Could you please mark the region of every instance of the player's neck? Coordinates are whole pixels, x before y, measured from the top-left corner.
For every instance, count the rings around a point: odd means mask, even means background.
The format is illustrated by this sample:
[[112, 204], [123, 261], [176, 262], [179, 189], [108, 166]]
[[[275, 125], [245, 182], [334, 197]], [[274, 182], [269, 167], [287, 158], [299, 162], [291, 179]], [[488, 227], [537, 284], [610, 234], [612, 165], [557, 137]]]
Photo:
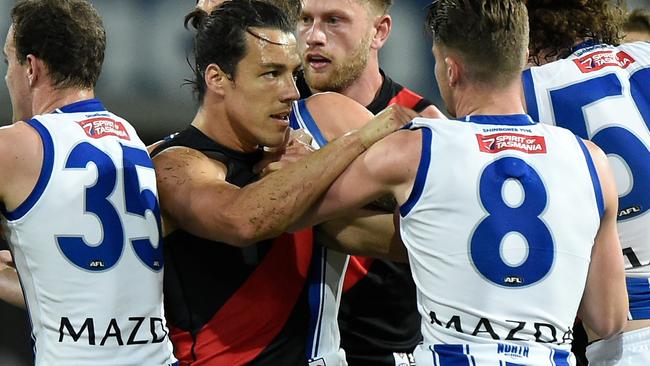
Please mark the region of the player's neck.
[[455, 105], [455, 113], [457, 117], [462, 117], [470, 115], [502, 115], [525, 114], [524, 103], [522, 97], [520, 85], [522, 82], [518, 81], [512, 83], [506, 87], [496, 89], [485, 86], [474, 85], [466, 87], [462, 92], [458, 93]]
[[368, 106], [376, 97], [380, 91], [384, 79], [379, 70], [377, 58], [370, 55], [367, 66], [359, 77], [347, 88], [340, 93], [354, 100], [364, 106]]
[[233, 123], [228, 119], [227, 115], [223, 109], [215, 105], [218, 104], [205, 101], [196, 114], [191, 124], [212, 140], [221, 145], [235, 151], [246, 152], [252, 152], [258, 149], [258, 145], [252, 143], [248, 143], [246, 138], [241, 134]]
[[67, 88], [61, 89], [56, 89], [49, 87], [45, 87], [41, 88], [37, 87], [33, 92], [32, 107], [33, 115], [37, 115], [49, 113], [57, 109], [77, 102], [94, 98], [94, 91], [91, 89]]

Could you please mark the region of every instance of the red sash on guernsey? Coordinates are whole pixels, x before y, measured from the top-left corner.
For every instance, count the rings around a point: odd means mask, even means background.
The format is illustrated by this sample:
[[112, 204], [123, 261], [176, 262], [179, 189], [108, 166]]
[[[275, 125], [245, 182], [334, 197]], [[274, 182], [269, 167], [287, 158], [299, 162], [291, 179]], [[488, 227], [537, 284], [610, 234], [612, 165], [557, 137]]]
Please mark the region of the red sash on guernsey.
[[388, 106], [395, 104], [409, 108], [413, 109], [423, 98], [410, 90], [406, 88], [404, 88], [388, 102]]
[[[313, 233], [311, 228], [292, 234], [283, 234], [275, 240], [270, 250], [256, 269], [233, 296], [223, 305], [215, 315], [196, 335], [196, 342], [192, 342], [191, 333], [170, 326], [170, 336], [175, 348], [175, 355], [179, 360], [181, 366], [233, 366], [244, 365], [255, 359], [272, 341], [284, 327], [305, 285], [311, 261], [313, 246]], [[194, 350], [195, 360], [191, 350], [194, 343]]]
[[366, 276], [375, 258], [364, 257], [358, 256], [350, 256], [348, 266], [345, 275], [343, 287], [343, 292], [347, 292], [351, 288], [359, 281]]

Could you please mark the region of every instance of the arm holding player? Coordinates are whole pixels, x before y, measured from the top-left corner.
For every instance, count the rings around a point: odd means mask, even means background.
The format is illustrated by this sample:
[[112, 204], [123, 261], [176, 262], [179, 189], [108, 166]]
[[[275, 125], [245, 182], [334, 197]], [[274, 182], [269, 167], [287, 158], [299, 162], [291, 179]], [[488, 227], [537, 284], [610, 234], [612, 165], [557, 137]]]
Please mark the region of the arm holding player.
[[628, 299], [625, 281], [624, 262], [616, 225], [618, 206], [618, 200], [614, 177], [605, 154], [594, 144], [589, 141], [584, 141], [591, 154], [599, 176], [605, 203], [605, 213], [601, 221], [600, 228], [595, 239], [586, 285], [578, 313], [578, 316], [588, 328], [600, 338], [608, 338], [620, 332], [625, 325], [628, 311]]
[[[419, 164], [419, 160], [412, 158], [420, 155], [422, 140], [420, 131], [403, 130], [386, 137], [356, 159], [337, 179], [311, 210], [296, 224], [295, 228], [328, 222], [320, 229], [326, 231], [325, 244], [333, 249], [352, 254], [387, 258], [406, 262], [406, 251], [399, 236], [392, 214], [380, 213], [360, 209], [364, 206], [387, 194], [393, 194], [400, 205], [405, 202], [410, 194]], [[340, 216], [350, 217], [350, 212], [361, 213], [352, 226], [345, 226], [345, 220], [329, 221]]]
[[415, 112], [396, 106], [387, 109], [361, 128], [332, 142], [322, 149], [280, 171], [272, 173], [260, 180], [241, 189], [224, 181], [227, 173], [225, 166], [208, 158], [198, 151], [186, 148], [176, 147], [165, 150], [154, 158], [162, 211], [165, 224], [165, 234], [180, 228], [211, 240], [225, 242], [237, 246], [246, 246], [267, 238], [278, 236], [303, 215], [353, 159], [374, 143], [402, 126], [416, 116]]
[[23, 309], [26, 309], [26, 305], [24, 299], [17, 272], [10, 251], [4, 250], [0, 252], [0, 299], [10, 304]]
[[[316, 240], [319, 244], [332, 249], [354, 255], [364, 255], [385, 258], [397, 261], [406, 261], [406, 251], [395, 229], [393, 214], [378, 210], [365, 208], [356, 210], [347, 210], [331, 220], [319, 224], [315, 229], [317, 233]], [[365, 108], [352, 100], [337, 93], [318, 93], [306, 99], [306, 106], [319, 128], [325, 139], [329, 141], [343, 135], [353, 128], [361, 128], [373, 115]], [[280, 160], [273, 163], [264, 169], [263, 173], [280, 170], [296, 159], [304, 157], [308, 153], [304, 150], [293, 153], [288, 153], [280, 156]], [[434, 107], [424, 110], [439, 116], [444, 116]]]
[[361, 209], [348, 215], [353, 217], [339, 218], [321, 223], [315, 227], [316, 234], [315, 239], [318, 244], [334, 250], [352, 255], [368, 256], [387, 259], [398, 262], [407, 262], [407, 251], [401, 240], [399, 232], [399, 219], [398, 214], [391, 214], [381, 211]]

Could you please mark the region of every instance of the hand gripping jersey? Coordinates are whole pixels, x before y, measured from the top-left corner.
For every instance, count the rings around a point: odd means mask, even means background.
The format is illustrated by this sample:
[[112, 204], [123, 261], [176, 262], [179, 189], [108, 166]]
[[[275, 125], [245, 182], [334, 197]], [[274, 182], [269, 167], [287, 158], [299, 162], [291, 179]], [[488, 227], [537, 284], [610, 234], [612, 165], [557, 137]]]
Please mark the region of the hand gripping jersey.
[[[339, 252], [330, 250], [321, 246], [315, 246], [312, 256], [308, 287], [310, 315], [309, 328], [306, 350], [310, 366], [343, 366], [347, 365], [345, 353], [340, 347], [340, 335], [337, 318], [345, 271], [348, 264], [349, 256]], [[290, 116], [291, 129], [304, 129], [312, 138], [312, 147], [318, 149], [325, 146], [328, 142], [321, 132], [306, 105], [305, 99], [293, 103], [292, 112]]]
[[[353, 366], [364, 366], [371, 362], [374, 366], [392, 366], [402, 364], [408, 356], [400, 353], [410, 353], [421, 339], [419, 327], [420, 319], [416, 306], [415, 289], [408, 264], [393, 262], [388, 260], [357, 256], [351, 256], [345, 273], [338, 317], [341, 335], [341, 344], [346, 351], [348, 363]], [[381, 70], [383, 81], [376, 97], [366, 108], [376, 115], [391, 104], [398, 104], [420, 112], [432, 105], [430, 101], [394, 81]], [[315, 143], [322, 145], [327, 143], [315, 121], [309, 117], [303, 117], [298, 128], [304, 128], [310, 132], [314, 138]], [[392, 196], [373, 203], [376, 208], [390, 212], [394, 211], [396, 204]], [[298, 85], [302, 98], [308, 97], [311, 93], [304, 79], [299, 78]], [[307, 108], [302, 106], [304, 113], [308, 113]], [[303, 114], [294, 107], [297, 115]]]
[[650, 43], [639, 42], [615, 47], [604, 45], [590, 46], [586, 44], [569, 57], [540, 67], [534, 67], [524, 72], [524, 87], [529, 114], [534, 118], [567, 128], [580, 137], [591, 140], [608, 154], [616, 179], [619, 197], [618, 229], [625, 259], [630, 307], [630, 319], [650, 319], [650, 111]]
[[575, 364], [571, 354], [572, 326], [584, 289], [593, 244], [604, 208], [601, 189], [595, 168], [583, 142], [567, 130], [535, 123], [526, 115], [506, 116], [471, 116], [462, 121], [414, 119], [413, 128], [422, 128], [423, 146], [419, 167], [411, 196], [400, 208], [401, 235], [407, 248], [416, 288], [424, 342], [415, 351], [417, 365], [446, 365], [489, 366], [500, 365], [557, 366]]
[[43, 145], [44, 156], [42, 170], [36, 186], [25, 202], [12, 212], [3, 211], [8, 231], [8, 240], [17, 266], [31, 321], [36, 366], [77, 365], [176, 365], [162, 309], [163, 262], [159, 210], [154, 170], [145, 147], [130, 124], [106, 110], [99, 101], [93, 99], [69, 105], [49, 114], [36, 116], [28, 122], [40, 135]]

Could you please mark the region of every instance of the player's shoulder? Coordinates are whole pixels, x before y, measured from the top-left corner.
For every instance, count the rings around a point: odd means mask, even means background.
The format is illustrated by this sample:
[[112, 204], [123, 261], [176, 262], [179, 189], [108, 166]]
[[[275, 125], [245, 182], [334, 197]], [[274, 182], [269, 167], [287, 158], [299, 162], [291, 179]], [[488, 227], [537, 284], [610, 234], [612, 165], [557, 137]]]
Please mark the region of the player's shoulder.
[[152, 159], [157, 172], [165, 173], [169, 172], [173, 174], [180, 172], [190, 173], [193, 171], [200, 170], [206, 167], [223, 166], [223, 164], [210, 158], [200, 151], [190, 147], [182, 146], [171, 146], [162, 150], [153, 157]]
[[338, 93], [326, 92], [312, 95], [304, 101], [306, 108], [315, 122], [328, 140], [332, 140], [354, 129], [359, 128], [372, 118], [373, 114], [362, 105], [350, 98]]
[[8, 160], [10, 162], [18, 156], [33, 154], [42, 150], [42, 141], [40, 135], [32, 126], [25, 122], [21, 121], [11, 124], [13, 125], [5, 126], [0, 128], [0, 161]]
[[2, 189], [2, 195], [6, 194], [5, 188], [16, 184], [15, 179], [22, 179], [33, 174], [37, 174], [40, 170], [43, 157], [43, 142], [38, 132], [27, 123], [20, 121], [4, 127], [0, 128], [0, 172], [0, 185]]
[[620, 51], [619, 53], [619, 58], [630, 63], [638, 63], [642, 66], [646, 66], [650, 65], [650, 42], [638, 41], [640, 42], [635, 42], [627, 43], [620, 45], [616, 48]]
[[310, 111], [319, 114], [339, 113], [344, 110], [348, 114], [366, 115], [365, 116], [372, 115], [364, 106], [352, 99], [339, 93], [330, 92], [321, 93], [315, 94], [306, 99], [305, 102]]
[[159, 185], [166, 183], [177, 183], [209, 176], [215, 179], [220, 179], [225, 180], [227, 171], [227, 167], [221, 162], [211, 159], [202, 152], [193, 148], [182, 146], [172, 146], [162, 150], [152, 158]]

